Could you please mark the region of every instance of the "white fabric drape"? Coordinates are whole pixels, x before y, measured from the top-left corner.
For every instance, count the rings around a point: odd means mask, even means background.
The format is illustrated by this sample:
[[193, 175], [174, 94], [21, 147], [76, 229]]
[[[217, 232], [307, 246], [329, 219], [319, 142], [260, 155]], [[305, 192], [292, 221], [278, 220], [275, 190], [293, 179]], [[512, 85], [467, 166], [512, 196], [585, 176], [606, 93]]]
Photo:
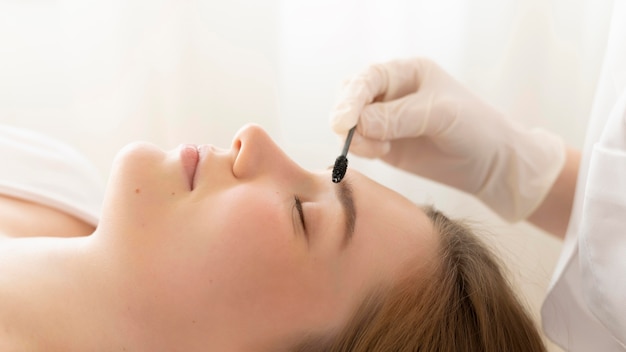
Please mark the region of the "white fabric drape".
[[[116, 0], [104, 1], [86, 0], [28, 1], [0, 0], [0, 122], [33, 128], [70, 142], [94, 160], [105, 177], [115, 151], [128, 142], [142, 138], [170, 149], [180, 143], [212, 143], [226, 148], [237, 129], [246, 122], [261, 123], [304, 167], [321, 168], [331, 164], [341, 148], [328, 128], [327, 117], [341, 81], [373, 62], [418, 55], [429, 56], [492, 103], [528, 125], [545, 127], [561, 134], [570, 143], [581, 147], [607, 38], [612, 1], [574, 0], [453, 0], [431, 1], [401, 0], [323, 0], [313, 1], [291, 0], [235, 1]], [[469, 197], [391, 169], [379, 163], [351, 157], [351, 165], [418, 202], [430, 202], [454, 215], [471, 217], [485, 224], [499, 250], [503, 251], [515, 277], [534, 310], [538, 310], [561, 244], [526, 225], [511, 226], [503, 223]]]

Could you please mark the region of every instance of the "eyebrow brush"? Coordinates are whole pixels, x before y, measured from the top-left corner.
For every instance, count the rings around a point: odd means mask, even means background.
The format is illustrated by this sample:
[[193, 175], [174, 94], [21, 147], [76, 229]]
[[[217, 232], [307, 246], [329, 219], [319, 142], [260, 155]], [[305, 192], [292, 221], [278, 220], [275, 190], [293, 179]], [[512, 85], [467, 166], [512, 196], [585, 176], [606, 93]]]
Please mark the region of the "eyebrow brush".
[[341, 155], [336, 158], [333, 169], [332, 174], [332, 183], [339, 183], [344, 177], [347, 170], [348, 160], [346, 156], [356, 127], [356, 125], [349, 130]]

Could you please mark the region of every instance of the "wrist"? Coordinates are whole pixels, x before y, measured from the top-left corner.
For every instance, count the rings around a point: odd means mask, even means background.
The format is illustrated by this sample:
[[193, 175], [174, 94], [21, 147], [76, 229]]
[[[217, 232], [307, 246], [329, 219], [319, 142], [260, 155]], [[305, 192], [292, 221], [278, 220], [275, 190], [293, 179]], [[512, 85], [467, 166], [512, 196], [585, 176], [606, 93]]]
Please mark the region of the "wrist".
[[528, 221], [542, 229], [560, 238], [564, 238], [568, 225], [573, 205], [578, 176], [581, 157], [580, 151], [573, 148], [566, 148], [565, 159], [564, 165], [558, 176], [549, 191], [527, 219]]
[[480, 199], [499, 215], [510, 222], [516, 222], [525, 219], [537, 209], [551, 189], [563, 169], [566, 158], [566, 146], [560, 137], [541, 129], [524, 130], [520, 138], [513, 139], [509, 143], [498, 150], [486, 181], [476, 196]]

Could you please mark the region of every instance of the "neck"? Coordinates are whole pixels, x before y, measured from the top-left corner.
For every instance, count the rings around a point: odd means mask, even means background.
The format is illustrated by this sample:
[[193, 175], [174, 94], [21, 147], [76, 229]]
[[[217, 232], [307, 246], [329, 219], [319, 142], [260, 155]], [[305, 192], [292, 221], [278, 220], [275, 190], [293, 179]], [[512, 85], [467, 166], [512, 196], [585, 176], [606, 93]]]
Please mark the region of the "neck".
[[0, 342], [0, 350], [59, 351], [115, 350], [123, 350], [125, 339], [124, 321], [120, 319], [122, 310], [115, 298], [113, 290], [115, 283], [105, 267], [93, 245], [91, 236], [79, 238], [33, 238], [5, 239], [0, 242]]
[[236, 351], [250, 351], [254, 349], [240, 347], [242, 337], [232, 337], [232, 331], [236, 330], [226, 323], [226, 318], [218, 314], [210, 315], [220, 318], [192, 320], [190, 311], [197, 313], [197, 307], [186, 307], [180, 302], [173, 301], [154, 290], [153, 282], [144, 280], [152, 276], [138, 273], [150, 269], [137, 261], [137, 255], [119, 254], [124, 251], [101, 239], [97, 232], [93, 236], [72, 238], [10, 238], [0, 239], [0, 351], [45, 351], [49, 352], [98, 351], [150, 351], [168, 349], [191, 351], [217, 350]]

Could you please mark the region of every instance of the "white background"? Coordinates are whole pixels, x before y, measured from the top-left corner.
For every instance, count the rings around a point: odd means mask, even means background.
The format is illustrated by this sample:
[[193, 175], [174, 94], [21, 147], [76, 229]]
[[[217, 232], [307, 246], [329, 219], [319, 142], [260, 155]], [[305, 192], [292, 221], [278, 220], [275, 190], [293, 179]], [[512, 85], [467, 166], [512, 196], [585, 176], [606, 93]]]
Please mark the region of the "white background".
[[[134, 140], [148, 140], [168, 149], [183, 143], [210, 143], [227, 148], [234, 133], [246, 122], [261, 123], [294, 159], [307, 168], [323, 168], [333, 163], [341, 147], [328, 128], [328, 115], [342, 80], [375, 62], [420, 55], [431, 57], [481, 96], [526, 125], [546, 128], [561, 134], [568, 143], [581, 147], [607, 38], [612, 1], [572, 0], [347, 0], [178, 1], [172, 0], [62, 0], [58, 1], [0, 0], [0, 122], [35, 129], [67, 141], [92, 158], [106, 179], [113, 156], [120, 147]], [[470, 218], [488, 232], [485, 236], [502, 255], [520, 292], [538, 318], [538, 311], [560, 249], [560, 242], [526, 224], [508, 225], [466, 195], [370, 161], [351, 157], [350, 165], [417, 202], [433, 203], [454, 217]]]

